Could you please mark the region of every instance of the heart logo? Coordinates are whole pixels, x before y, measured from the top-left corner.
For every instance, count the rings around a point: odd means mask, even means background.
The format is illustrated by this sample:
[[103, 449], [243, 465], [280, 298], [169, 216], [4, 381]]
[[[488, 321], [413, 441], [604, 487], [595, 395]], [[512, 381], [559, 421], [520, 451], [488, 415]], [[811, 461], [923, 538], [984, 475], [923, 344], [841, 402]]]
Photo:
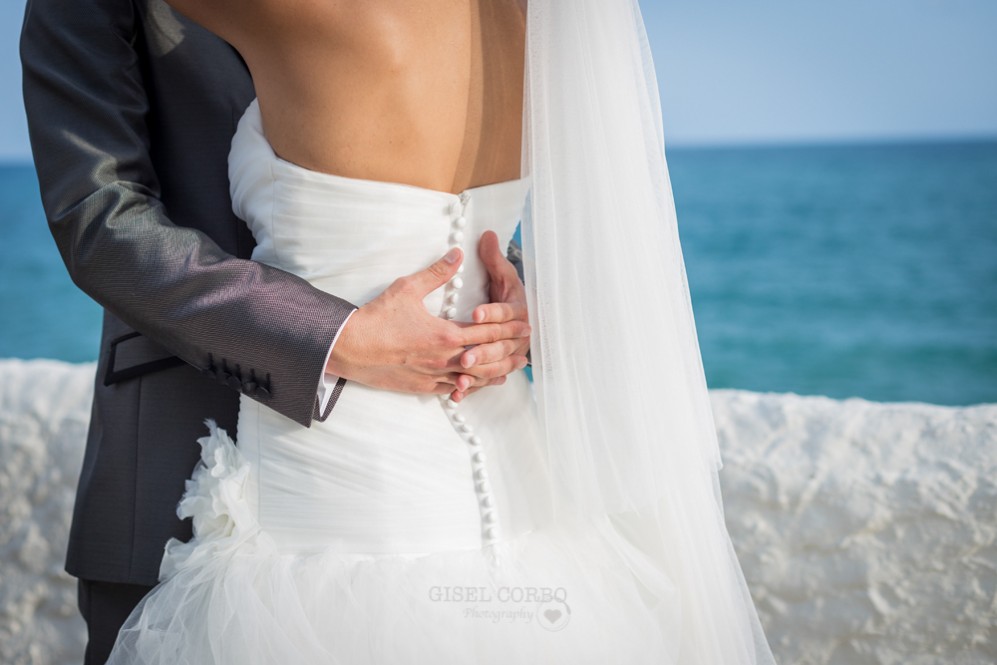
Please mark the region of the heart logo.
[[566, 627], [570, 620], [571, 612], [570, 606], [564, 600], [556, 600], [543, 603], [539, 603], [537, 609], [537, 621], [540, 626], [549, 631], [559, 631]]

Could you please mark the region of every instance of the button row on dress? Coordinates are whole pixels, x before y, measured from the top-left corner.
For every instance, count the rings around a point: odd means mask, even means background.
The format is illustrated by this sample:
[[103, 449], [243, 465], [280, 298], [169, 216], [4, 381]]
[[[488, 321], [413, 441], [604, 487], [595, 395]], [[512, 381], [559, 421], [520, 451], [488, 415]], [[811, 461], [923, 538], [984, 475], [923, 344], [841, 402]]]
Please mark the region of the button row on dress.
[[[493, 498], [485, 466], [485, 455], [483, 451], [481, 437], [473, 433], [473, 428], [462, 414], [458, 413], [458, 403], [443, 394], [440, 399], [453, 427], [465, 440], [469, 447], [473, 481], [480, 508], [483, 544], [487, 547], [498, 540], [498, 530]], [[470, 196], [467, 192], [462, 192], [457, 200], [452, 203], [449, 210], [452, 218], [449, 240], [450, 248], [459, 247], [464, 239], [464, 231], [467, 221], [464, 215], [466, 206]], [[454, 319], [457, 313], [456, 306], [459, 299], [459, 290], [463, 285], [463, 280], [459, 275], [464, 269], [463, 262], [458, 269], [458, 275], [451, 279], [444, 291], [443, 318]]]
[[459, 404], [446, 396], [440, 396], [441, 401], [454, 429], [463, 436], [468, 445], [475, 491], [479, 502], [483, 542], [485, 546], [492, 544], [498, 540], [498, 529], [494, 498], [492, 494], [485, 463], [486, 459], [482, 446], [482, 440], [480, 436], [474, 433], [473, 428], [466, 420], [465, 416], [458, 412]]
[[[462, 192], [457, 199], [450, 205], [450, 213], [453, 218], [451, 224], [451, 229], [449, 237], [450, 249], [460, 247], [464, 237], [464, 233], [462, 229], [466, 226], [465, 209], [469, 196], [466, 192]], [[457, 270], [458, 274], [447, 284], [444, 293], [444, 302], [442, 316], [447, 319], [455, 319], [457, 312], [456, 305], [459, 299], [458, 291], [463, 285], [463, 279], [459, 276], [464, 270], [463, 260]]]

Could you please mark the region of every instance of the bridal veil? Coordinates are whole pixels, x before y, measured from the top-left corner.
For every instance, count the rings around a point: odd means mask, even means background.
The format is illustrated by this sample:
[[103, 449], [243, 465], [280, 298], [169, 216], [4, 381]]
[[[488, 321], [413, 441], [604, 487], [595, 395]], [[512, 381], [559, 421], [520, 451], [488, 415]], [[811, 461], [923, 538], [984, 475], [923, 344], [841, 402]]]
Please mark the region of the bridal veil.
[[717, 472], [722, 465], [697, 337], [665, 155], [660, 104], [653, 61], [637, 0], [528, 0], [522, 173], [532, 178], [532, 190], [523, 219], [524, 270], [534, 335], [531, 341], [535, 387], [552, 481], [553, 519], [564, 523], [604, 514], [648, 556], [648, 575], [661, 566], [681, 579], [685, 642], [699, 654], [712, 653], [714, 663], [774, 663], [725, 527]]

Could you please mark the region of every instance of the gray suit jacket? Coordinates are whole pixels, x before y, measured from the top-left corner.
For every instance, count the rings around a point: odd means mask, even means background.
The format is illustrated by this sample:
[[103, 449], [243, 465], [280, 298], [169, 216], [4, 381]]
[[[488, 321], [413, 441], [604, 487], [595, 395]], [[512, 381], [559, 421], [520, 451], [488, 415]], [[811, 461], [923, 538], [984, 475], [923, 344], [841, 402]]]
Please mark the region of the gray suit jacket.
[[28, 0], [21, 42], [24, 91], [31, 141], [48, 223], [73, 281], [105, 309], [92, 416], [71, 531], [66, 568], [73, 575], [90, 579], [151, 585], [156, 582], [164, 544], [171, 536], [187, 540], [191, 525], [176, 518], [175, 508], [200, 452], [196, 439], [207, 434], [203, 421], [210, 417], [234, 434], [240, 393], [248, 395], [305, 426], [330, 414], [318, 414], [316, 392], [327, 350], [353, 304], [318, 290], [296, 276], [249, 260], [254, 243], [247, 226], [233, 214], [228, 192], [227, 155], [237, 121], [254, 95], [251, 79], [238, 54], [220, 39], [177, 15], [159, 0]]

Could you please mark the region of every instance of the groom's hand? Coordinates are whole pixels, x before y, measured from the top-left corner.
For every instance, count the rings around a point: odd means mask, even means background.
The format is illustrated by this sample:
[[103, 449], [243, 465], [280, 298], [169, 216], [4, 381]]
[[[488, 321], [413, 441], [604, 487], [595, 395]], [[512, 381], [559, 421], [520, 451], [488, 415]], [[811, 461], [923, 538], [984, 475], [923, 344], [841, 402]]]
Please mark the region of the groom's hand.
[[[423, 394], [447, 394], [459, 398], [476, 388], [503, 382], [506, 374], [525, 365], [525, 356], [508, 355], [504, 360], [496, 357], [507, 342], [516, 349], [529, 340], [530, 328], [525, 318], [504, 317], [492, 312], [481, 318], [475, 309], [475, 323], [460, 323], [443, 319], [428, 312], [422, 300], [430, 293], [445, 284], [456, 275], [462, 256], [461, 250], [456, 248], [426, 269], [397, 279], [377, 297], [354, 312], [343, 329], [334, 347], [326, 371], [369, 386], [403, 392]], [[490, 361], [479, 367], [464, 368], [459, 361], [469, 347], [488, 349]]]
[[[502, 324], [518, 321], [528, 325], [528, 313], [524, 286], [515, 267], [501, 250], [497, 234], [487, 230], [481, 237], [478, 248], [480, 257], [489, 274], [489, 303], [477, 306], [471, 315], [475, 324], [491, 323]], [[458, 359], [464, 373], [463, 377], [458, 377], [457, 388], [451, 398], [459, 402], [465, 395], [473, 392], [477, 389], [471, 380], [488, 380], [491, 384], [503, 382], [506, 375], [514, 369], [520, 369], [526, 365], [530, 342], [529, 336], [501, 339], [488, 343], [481, 344], [464, 352]]]

